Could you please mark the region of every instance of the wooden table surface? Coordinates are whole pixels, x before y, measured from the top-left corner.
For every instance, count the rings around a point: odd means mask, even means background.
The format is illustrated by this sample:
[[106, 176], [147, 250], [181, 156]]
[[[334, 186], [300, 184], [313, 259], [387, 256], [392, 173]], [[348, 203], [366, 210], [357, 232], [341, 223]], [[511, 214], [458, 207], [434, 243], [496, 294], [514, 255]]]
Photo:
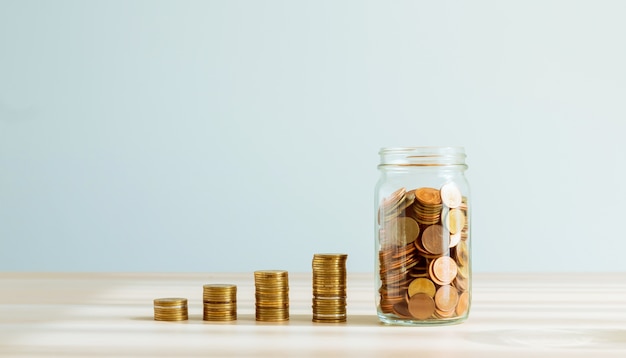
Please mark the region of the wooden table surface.
[[[373, 274], [348, 273], [348, 322], [343, 324], [311, 323], [311, 274], [290, 273], [290, 321], [285, 323], [263, 323], [254, 321], [254, 285], [252, 273], [179, 274], [133, 273], [96, 274], [84, 273], [0, 273], [0, 356], [82, 357], [87, 356], [180, 357], [184, 356], [239, 357], [257, 356], [266, 357], [487, 357], [626, 357], [626, 273], [598, 274], [474, 274], [472, 311], [468, 320], [460, 325], [429, 327], [398, 327], [379, 324], [375, 311]], [[238, 320], [231, 323], [202, 322], [202, 285], [206, 283], [232, 283], [238, 285]], [[188, 297], [190, 320], [183, 322], [158, 322], [153, 320], [153, 298], [172, 297]]]

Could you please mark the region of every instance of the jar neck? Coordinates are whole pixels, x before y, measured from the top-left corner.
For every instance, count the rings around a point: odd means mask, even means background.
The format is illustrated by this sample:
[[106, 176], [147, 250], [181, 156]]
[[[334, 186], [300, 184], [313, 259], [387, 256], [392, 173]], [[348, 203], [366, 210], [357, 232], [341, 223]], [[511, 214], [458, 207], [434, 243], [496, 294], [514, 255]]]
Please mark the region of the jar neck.
[[383, 148], [379, 151], [380, 159], [379, 169], [397, 167], [455, 167], [464, 171], [467, 167], [465, 163], [466, 154], [463, 147], [395, 147], [393, 148]]

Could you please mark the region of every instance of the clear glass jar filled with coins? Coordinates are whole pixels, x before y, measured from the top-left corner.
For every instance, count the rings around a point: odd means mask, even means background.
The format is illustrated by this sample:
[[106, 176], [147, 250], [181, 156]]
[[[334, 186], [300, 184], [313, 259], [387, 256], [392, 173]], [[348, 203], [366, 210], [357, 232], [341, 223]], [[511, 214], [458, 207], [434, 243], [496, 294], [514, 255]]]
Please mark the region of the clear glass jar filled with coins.
[[375, 192], [375, 222], [376, 282], [377, 286], [376, 301], [378, 317], [383, 323], [401, 325], [436, 325], [460, 323], [467, 319], [470, 310], [472, 281], [471, 272], [470, 198], [469, 185], [464, 173], [467, 168], [464, 147], [400, 147], [380, 149], [380, 176]]

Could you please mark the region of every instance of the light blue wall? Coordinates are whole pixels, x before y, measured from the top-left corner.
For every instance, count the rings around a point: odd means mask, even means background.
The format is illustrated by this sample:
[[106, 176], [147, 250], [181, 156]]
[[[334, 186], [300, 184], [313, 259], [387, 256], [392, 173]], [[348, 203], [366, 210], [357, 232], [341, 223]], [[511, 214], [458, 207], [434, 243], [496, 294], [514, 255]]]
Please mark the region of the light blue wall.
[[383, 146], [426, 145], [465, 145], [473, 199], [474, 269], [480, 271], [623, 271], [624, 227], [626, 128], [626, 3], [621, 1], [404, 1], [14, 1], [0, 0], [0, 271], [249, 271], [271, 267], [308, 272], [313, 252], [347, 252], [351, 271], [373, 271], [373, 188], [377, 178], [377, 150]]

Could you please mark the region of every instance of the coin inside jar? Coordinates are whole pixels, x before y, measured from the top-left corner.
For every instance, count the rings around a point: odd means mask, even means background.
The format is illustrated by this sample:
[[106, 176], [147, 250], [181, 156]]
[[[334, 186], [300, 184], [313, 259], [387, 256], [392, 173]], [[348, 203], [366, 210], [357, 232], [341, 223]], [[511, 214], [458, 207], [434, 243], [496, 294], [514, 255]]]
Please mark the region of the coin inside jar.
[[418, 236], [420, 231], [419, 226], [415, 220], [409, 217], [399, 217], [393, 221], [389, 225], [390, 237], [393, 243], [397, 246], [405, 246], [413, 242]]
[[453, 183], [448, 183], [443, 185], [440, 190], [441, 200], [447, 207], [452, 208], [456, 208], [460, 206], [462, 202], [462, 195], [460, 191], [457, 186]]
[[457, 262], [459, 266], [466, 266], [469, 260], [469, 252], [467, 247], [467, 243], [463, 241], [461, 241], [456, 247], [455, 255]]
[[436, 255], [440, 255], [444, 253], [449, 247], [449, 235], [444, 235], [444, 230], [442, 226], [437, 224], [428, 226], [424, 231], [422, 235], [422, 247], [430, 253]]
[[430, 280], [426, 278], [417, 278], [410, 282], [408, 289], [408, 293], [409, 297], [411, 297], [419, 293], [426, 293], [430, 298], [434, 297], [436, 290], [434, 283]]
[[440, 281], [445, 284], [449, 284], [454, 280], [457, 275], [458, 269], [456, 262], [451, 258], [447, 256], [443, 256], [438, 258], [433, 262], [432, 267], [433, 275]]
[[450, 234], [450, 238], [449, 240], [450, 242], [449, 247], [452, 248], [456, 246], [461, 240], [461, 234], [462, 233], [458, 232], [454, 234]]
[[[470, 196], [470, 186], [464, 176], [466, 156], [462, 147], [399, 147], [381, 149], [380, 177], [376, 185], [373, 205], [375, 268], [376, 313], [383, 324], [410, 326], [429, 326], [459, 323], [467, 319], [469, 310], [472, 282], [471, 249], [473, 245], [471, 218], [474, 210]], [[419, 354], [421, 347], [413, 342], [403, 351]], [[325, 295], [332, 288], [330, 283], [316, 284], [314, 279], [314, 287], [323, 287]], [[333, 306], [325, 302], [319, 307]]]
[[458, 302], [456, 308], [456, 314], [460, 316], [465, 314], [468, 310], [469, 306], [469, 293], [470, 292], [466, 291], [459, 296]]
[[408, 305], [407, 302], [403, 300], [393, 305], [393, 313], [402, 318], [411, 318], [411, 314], [408, 309]]
[[415, 196], [418, 201], [422, 204], [427, 205], [437, 205], [442, 203], [442, 199], [440, 195], [440, 191], [436, 190], [437, 189], [427, 187], [423, 187], [415, 190]]
[[398, 205], [402, 200], [405, 196], [406, 191], [405, 188], [400, 188], [395, 191], [383, 200], [381, 204], [381, 208], [385, 211], [388, 211], [392, 209]]
[[431, 317], [435, 311], [435, 303], [433, 299], [424, 293], [418, 293], [411, 297], [408, 303], [408, 308], [409, 312], [414, 318], [422, 320], [427, 319]]
[[435, 297], [435, 301], [436, 307], [442, 311], [448, 312], [455, 309], [459, 300], [458, 291], [453, 287], [449, 285], [444, 285], [438, 288]]
[[451, 234], [455, 234], [460, 233], [464, 226], [466, 221], [465, 214], [461, 210], [457, 209], [451, 209], [448, 213], [445, 218], [445, 223], [448, 230]]

